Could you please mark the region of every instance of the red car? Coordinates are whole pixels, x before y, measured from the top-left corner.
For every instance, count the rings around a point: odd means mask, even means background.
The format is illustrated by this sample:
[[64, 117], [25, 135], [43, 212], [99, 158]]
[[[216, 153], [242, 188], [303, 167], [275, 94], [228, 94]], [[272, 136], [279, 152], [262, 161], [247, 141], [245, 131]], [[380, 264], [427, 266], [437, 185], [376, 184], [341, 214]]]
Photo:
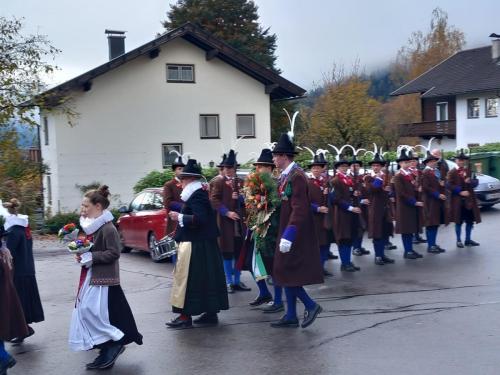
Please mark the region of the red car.
[[139, 193], [132, 201], [129, 206], [123, 206], [119, 210], [122, 214], [117, 222], [118, 230], [121, 237], [123, 247], [122, 252], [127, 253], [134, 249], [150, 252], [151, 258], [154, 262], [159, 262], [166, 257], [158, 251], [157, 241], [165, 236], [167, 215], [163, 205], [162, 188], [148, 188]]

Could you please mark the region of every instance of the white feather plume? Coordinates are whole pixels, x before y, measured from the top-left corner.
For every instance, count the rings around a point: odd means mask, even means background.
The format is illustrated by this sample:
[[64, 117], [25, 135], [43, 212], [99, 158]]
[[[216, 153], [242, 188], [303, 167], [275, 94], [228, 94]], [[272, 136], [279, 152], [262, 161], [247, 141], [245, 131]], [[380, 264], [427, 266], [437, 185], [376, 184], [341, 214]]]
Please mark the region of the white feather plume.
[[378, 152], [378, 148], [376, 144], [377, 143], [373, 143], [374, 149], [373, 154], [376, 154]]
[[172, 150], [168, 153], [171, 154], [176, 154], [178, 158], [179, 157], [182, 157], [182, 155], [176, 150]]
[[299, 111], [296, 111], [291, 118], [290, 115], [288, 111], [284, 108], [283, 109], [287, 115], [290, 125], [290, 129], [287, 133], [288, 136], [291, 142], [293, 142], [294, 134], [295, 120], [299, 113]]
[[317, 155], [323, 154], [325, 157], [328, 152], [329, 154], [329, 151], [325, 149], [317, 149], [316, 154]]
[[313, 150], [306, 146], [304, 146], [304, 150], [305, 149], [310, 152], [314, 159], [315, 154]]
[[269, 149], [272, 151], [276, 145], [278, 143], [276, 142], [265, 142], [263, 145], [264, 148]]

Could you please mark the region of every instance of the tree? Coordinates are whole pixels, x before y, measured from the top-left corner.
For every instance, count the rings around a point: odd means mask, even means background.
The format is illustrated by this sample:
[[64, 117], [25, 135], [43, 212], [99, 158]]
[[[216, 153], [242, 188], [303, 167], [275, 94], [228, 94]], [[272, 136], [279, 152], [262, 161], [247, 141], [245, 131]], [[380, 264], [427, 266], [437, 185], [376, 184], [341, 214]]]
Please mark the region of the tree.
[[300, 139], [300, 143], [317, 147], [326, 148], [328, 143], [338, 146], [350, 144], [356, 148], [363, 147], [372, 148], [371, 143], [379, 141], [378, 132], [380, 123], [381, 107], [378, 101], [370, 97], [368, 93], [370, 82], [362, 79], [356, 65], [350, 74], [345, 74], [343, 68], [334, 66], [330, 76], [325, 79], [324, 91], [307, 115], [309, 122], [309, 127], [305, 129]]
[[68, 98], [60, 96], [56, 98], [40, 94], [44, 89], [43, 77], [51, 73], [58, 67], [45, 60], [53, 59], [61, 51], [52, 46], [45, 35], [22, 35], [23, 24], [22, 19], [0, 17], [0, 126], [5, 126], [14, 120], [20, 123], [35, 125], [36, 121], [37, 108], [51, 110], [55, 104], [60, 104], [58, 111], [67, 114], [69, 123], [76, 114], [70, 108]]
[[258, 8], [252, 0], [179, 0], [176, 4], [172, 5], [167, 13], [168, 20], [161, 22], [167, 31], [177, 28], [187, 22], [191, 22], [198, 25], [249, 57], [269, 68], [279, 73], [275, 65], [276, 61], [275, 53], [277, 46], [277, 35], [270, 33], [269, 28], [264, 29], [259, 23]]
[[[463, 32], [454, 26], [448, 24], [448, 14], [440, 8], [435, 8], [432, 13], [429, 31], [425, 34], [421, 31], [412, 32], [407, 45], [402, 47], [398, 52], [397, 57], [391, 67], [391, 79], [395, 87], [399, 87], [405, 83], [415, 78], [463, 48], [465, 44], [465, 37]], [[399, 137], [399, 124], [417, 122], [421, 121], [421, 111], [419, 94], [398, 96], [384, 104], [384, 128], [382, 132], [385, 136], [386, 143], [393, 144]]]

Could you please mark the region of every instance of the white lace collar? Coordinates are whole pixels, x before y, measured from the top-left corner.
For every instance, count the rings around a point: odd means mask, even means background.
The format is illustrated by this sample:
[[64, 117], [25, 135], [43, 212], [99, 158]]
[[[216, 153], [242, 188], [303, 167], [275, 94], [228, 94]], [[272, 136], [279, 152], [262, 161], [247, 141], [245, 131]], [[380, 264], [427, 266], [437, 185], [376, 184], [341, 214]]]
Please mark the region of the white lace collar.
[[86, 235], [90, 235], [94, 233], [107, 223], [112, 221], [114, 217], [109, 210], [104, 210], [100, 216], [96, 218], [80, 217], [80, 225], [83, 230], [86, 234]]
[[5, 217], [5, 222], [4, 227], [5, 231], [14, 226], [17, 226], [28, 227], [29, 223], [27, 215], [17, 214], [18, 215], [9, 214], [9, 215]]
[[194, 192], [202, 188], [202, 183], [199, 181], [194, 181], [185, 186], [180, 196], [182, 200], [182, 201], [187, 202], [187, 201]]

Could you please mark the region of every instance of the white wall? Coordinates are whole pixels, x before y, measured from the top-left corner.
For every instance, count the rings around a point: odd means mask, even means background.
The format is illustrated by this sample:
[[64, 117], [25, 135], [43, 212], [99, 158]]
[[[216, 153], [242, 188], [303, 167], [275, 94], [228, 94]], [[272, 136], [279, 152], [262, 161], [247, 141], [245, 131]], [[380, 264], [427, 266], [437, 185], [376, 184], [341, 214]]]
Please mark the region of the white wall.
[[[42, 145], [42, 155], [52, 170], [53, 211], [72, 211], [79, 207], [81, 194], [74, 184], [88, 184], [94, 181], [108, 184], [114, 197], [114, 205], [127, 202], [133, 197], [132, 186], [149, 171], [162, 169], [162, 143], [182, 143], [184, 152], [193, 152], [193, 157], [205, 165], [212, 161], [219, 162], [223, 149], [227, 151], [236, 140], [236, 114], [255, 114], [256, 138], [240, 140], [238, 147], [239, 163], [250, 160], [250, 152], [259, 152], [263, 143], [270, 141], [270, 101], [264, 90], [264, 85], [216, 58], [206, 62], [204, 51], [180, 38], [163, 46], [159, 56], [152, 60], [146, 56], [142, 56], [93, 80], [91, 90], [87, 92], [80, 91], [75, 94], [75, 109], [80, 115], [75, 127], [70, 127], [63, 116], [49, 115], [49, 124], [56, 134], [48, 148]], [[195, 84], [166, 82], [166, 63], [195, 64]], [[219, 114], [221, 139], [200, 139], [199, 128], [199, 114]], [[54, 204], [59, 201], [60, 207]]]
[[[457, 104], [457, 147], [467, 147], [468, 144], [473, 143], [485, 144], [484, 143], [500, 142], [500, 117], [485, 117], [486, 107], [485, 99], [489, 97], [494, 97], [494, 93], [482, 93], [480, 94], [473, 94], [457, 96], [456, 106]], [[467, 109], [467, 98], [480, 98], [480, 114], [478, 118], [469, 119]]]

